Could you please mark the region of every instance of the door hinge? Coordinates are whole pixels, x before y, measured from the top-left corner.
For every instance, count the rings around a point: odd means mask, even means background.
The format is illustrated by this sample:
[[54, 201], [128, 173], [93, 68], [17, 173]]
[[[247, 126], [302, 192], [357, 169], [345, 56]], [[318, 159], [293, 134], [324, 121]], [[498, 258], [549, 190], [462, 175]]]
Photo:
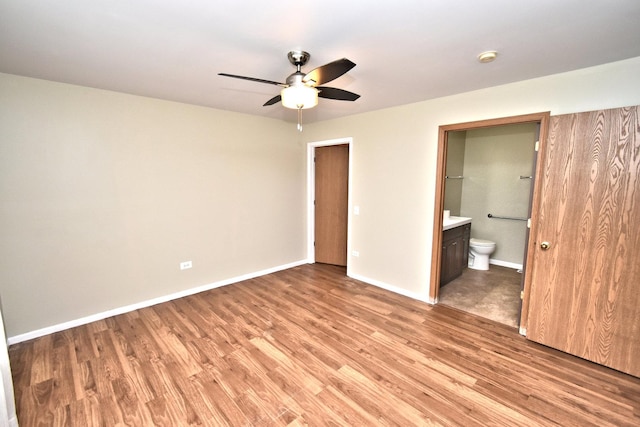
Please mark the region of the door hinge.
[[520, 296], [521, 300], [525, 299], [524, 298], [524, 291], [521, 291]]
[[535, 141], [535, 143], [534, 149], [537, 153], [539, 150], [539, 140]]
[[528, 218], [527, 221], [527, 228], [530, 229], [531, 227], [531, 218]]

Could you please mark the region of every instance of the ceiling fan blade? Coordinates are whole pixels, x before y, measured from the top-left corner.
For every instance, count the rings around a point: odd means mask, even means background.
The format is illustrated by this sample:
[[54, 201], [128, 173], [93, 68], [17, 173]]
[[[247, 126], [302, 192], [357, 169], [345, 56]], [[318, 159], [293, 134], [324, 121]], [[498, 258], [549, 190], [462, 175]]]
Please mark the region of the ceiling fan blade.
[[268, 106], [273, 105], [281, 101], [281, 95], [277, 95], [266, 102], [263, 106]]
[[313, 86], [321, 85], [339, 77], [351, 70], [356, 64], [346, 58], [342, 58], [319, 67], [311, 71], [304, 76], [303, 82], [307, 83], [314, 82]]
[[322, 98], [332, 99], [336, 100], [353, 101], [357, 100], [361, 96], [352, 92], [341, 89], [329, 87], [316, 87], [319, 91], [318, 96]]
[[269, 80], [243, 76], [224, 73], [218, 73], [218, 75], [235, 78], [263, 83], [281, 86], [286, 88], [287, 84]]

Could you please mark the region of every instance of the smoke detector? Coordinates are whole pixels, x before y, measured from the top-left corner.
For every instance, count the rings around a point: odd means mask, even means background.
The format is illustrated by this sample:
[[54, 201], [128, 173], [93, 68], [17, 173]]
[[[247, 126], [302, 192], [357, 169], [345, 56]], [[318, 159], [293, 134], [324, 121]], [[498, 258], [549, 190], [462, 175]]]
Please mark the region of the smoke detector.
[[484, 52], [479, 54], [477, 58], [479, 62], [483, 63], [487, 63], [491, 62], [495, 60], [497, 56], [497, 51], [486, 51]]

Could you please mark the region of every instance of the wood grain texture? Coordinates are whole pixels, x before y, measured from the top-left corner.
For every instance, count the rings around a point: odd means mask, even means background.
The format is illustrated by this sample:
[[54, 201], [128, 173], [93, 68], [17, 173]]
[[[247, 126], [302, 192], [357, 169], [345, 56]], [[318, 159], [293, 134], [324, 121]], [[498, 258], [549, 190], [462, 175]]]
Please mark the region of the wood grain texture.
[[536, 248], [533, 271], [527, 337], [536, 341], [640, 377], [640, 237], [640, 124], [638, 107], [624, 108], [552, 117], [544, 171], [537, 243], [548, 240], [552, 246], [546, 251]]
[[574, 425], [585, 426], [631, 426], [640, 424], [640, 380], [526, 340], [511, 328], [442, 306], [432, 306], [347, 278], [344, 268], [319, 264], [302, 266], [153, 306], [12, 346], [10, 350], [20, 426], [190, 426], [299, 426], [432, 425], [483, 426], [487, 425], [536, 426]]
[[349, 152], [349, 144], [341, 144], [319, 147], [315, 147], [315, 261], [317, 262], [343, 266], [347, 265], [348, 202]]

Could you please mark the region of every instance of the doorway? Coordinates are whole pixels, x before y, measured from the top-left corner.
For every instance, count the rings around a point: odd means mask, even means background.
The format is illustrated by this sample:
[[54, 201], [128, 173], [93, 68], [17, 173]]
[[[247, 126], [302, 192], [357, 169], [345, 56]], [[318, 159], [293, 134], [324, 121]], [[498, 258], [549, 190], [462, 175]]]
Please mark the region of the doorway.
[[313, 263], [317, 262], [341, 266], [348, 268], [349, 251], [350, 209], [351, 155], [351, 138], [333, 140], [308, 143], [308, 175], [307, 179], [308, 199], [308, 262]]
[[[530, 231], [527, 225], [533, 205], [537, 165], [535, 161], [534, 143], [546, 134], [548, 112], [529, 115], [441, 126], [438, 149], [437, 178], [430, 299], [435, 302], [448, 302], [442, 300], [454, 295], [461, 304], [460, 308], [516, 327], [522, 322], [522, 290], [527, 279], [526, 268]], [[455, 286], [441, 291], [443, 232], [443, 213], [446, 208], [453, 217], [471, 217], [471, 237], [496, 242], [496, 250], [489, 271], [480, 271], [462, 267], [462, 276], [449, 283]], [[527, 160], [528, 170], [522, 165], [510, 165], [510, 157], [502, 151], [519, 149], [510, 147], [509, 135], [510, 131], [525, 132], [520, 138], [528, 138], [531, 132], [529, 148], [523, 147], [519, 150], [530, 150]], [[470, 141], [471, 145], [467, 153], [466, 171], [463, 175], [461, 164], [454, 165], [455, 173], [447, 173], [447, 162], [451, 166], [452, 158], [464, 156], [464, 141]], [[496, 134], [496, 146], [488, 149], [478, 146], [478, 142], [493, 138], [492, 133]], [[508, 186], [503, 185], [507, 178], [501, 175], [508, 174], [511, 182]], [[504, 302], [504, 311], [500, 306]]]

